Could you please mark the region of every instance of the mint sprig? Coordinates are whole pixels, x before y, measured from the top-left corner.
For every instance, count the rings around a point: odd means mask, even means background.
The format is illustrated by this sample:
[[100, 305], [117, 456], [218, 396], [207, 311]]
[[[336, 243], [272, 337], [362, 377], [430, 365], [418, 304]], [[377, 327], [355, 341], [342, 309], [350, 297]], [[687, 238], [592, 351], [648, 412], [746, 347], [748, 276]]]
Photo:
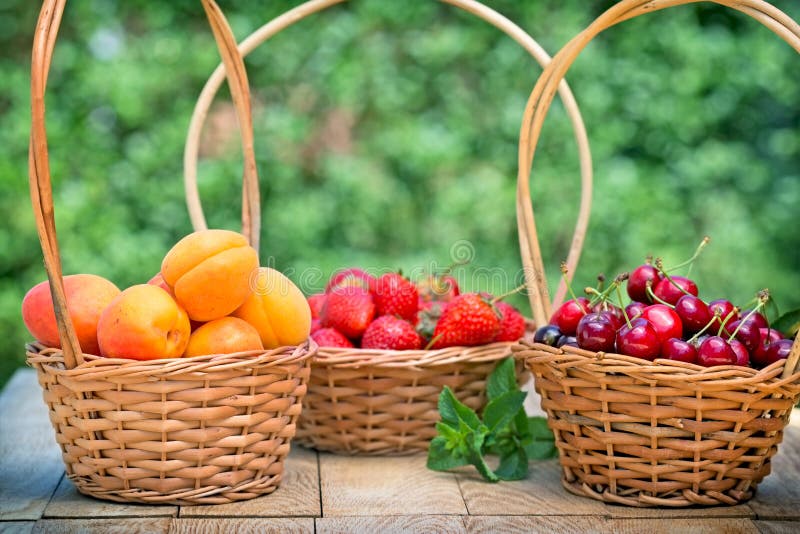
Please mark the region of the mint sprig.
[[[443, 471], [467, 465], [473, 465], [486, 481], [517, 480], [527, 477], [529, 460], [550, 458], [556, 454], [553, 435], [543, 417], [528, 417], [522, 406], [527, 393], [520, 390], [517, 383], [513, 358], [507, 358], [498, 364], [487, 381], [487, 396], [489, 401], [484, 409], [482, 421], [476, 412], [458, 400], [446, 385], [439, 397], [438, 405], [441, 421], [436, 424], [438, 435], [431, 441], [427, 463], [429, 469]], [[499, 459], [498, 467], [493, 471], [485, 461], [486, 454], [498, 455]]]

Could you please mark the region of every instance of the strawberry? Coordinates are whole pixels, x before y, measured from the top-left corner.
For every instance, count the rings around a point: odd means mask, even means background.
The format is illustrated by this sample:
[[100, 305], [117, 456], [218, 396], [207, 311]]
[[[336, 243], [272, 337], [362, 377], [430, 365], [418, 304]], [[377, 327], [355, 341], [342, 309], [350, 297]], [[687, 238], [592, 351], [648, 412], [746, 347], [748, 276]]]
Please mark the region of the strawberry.
[[311, 312], [312, 319], [318, 319], [325, 302], [327, 295], [324, 293], [318, 293], [308, 297], [307, 299]]
[[319, 318], [312, 318], [310, 329], [310, 333], [313, 333], [322, 328], [321, 321]]
[[340, 332], [333, 328], [322, 328], [312, 333], [310, 338], [314, 339], [320, 347], [339, 348], [353, 348], [353, 343]]
[[372, 322], [366, 330], [362, 339], [361, 347], [367, 349], [406, 350], [417, 350], [421, 348], [423, 341], [420, 335], [416, 331], [411, 323], [402, 319], [388, 315], [384, 315]]
[[420, 300], [424, 302], [435, 301], [442, 301], [447, 302], [460, 294], [459, 286], [456, 280], [452, 275], [447, 274], [445, 275], [431, 275], [417, 282], [418, 291], [420, 296]]
[[500, 319], [489, 300], [475, 293], [466, 293], [456, 297], [447, 304], [437, 324], [434, 332], [432, 348], [436, 349], [454, 346], [471, 346], [489, 343], [494, 339], [500, 328]]
[[525, 320], [521, 313], [513, 306], [505, 302], [496, 302], [495, 306], [502, 316], [500, 322], [500, 328], [494, 339], [495, 342], [508, 342], [517, 341], [525, 335]]
[[411, 322], [415, 321], [418, 310], [419, 297], [416, 285], [398, 273], [387, 273], [378, 278], [374, 285], [373, 293], [378, 315], [394, 315]]
[[372, 295], [367, 289], [356, 286], [337, 286], [328, 294], [320, 316], [322, 327], [334, 327], [350, 339], [356, 339], [360, 338], [375, 315], [375, 306]]
[[376, 280], [374, 276], [359, 268], [351, 267], [352, 268], [341, 269], [332, 275], [325, 289], [325, 293], [328, 293], [335, 288], [341, 286], [358, 286], [372, 290]]

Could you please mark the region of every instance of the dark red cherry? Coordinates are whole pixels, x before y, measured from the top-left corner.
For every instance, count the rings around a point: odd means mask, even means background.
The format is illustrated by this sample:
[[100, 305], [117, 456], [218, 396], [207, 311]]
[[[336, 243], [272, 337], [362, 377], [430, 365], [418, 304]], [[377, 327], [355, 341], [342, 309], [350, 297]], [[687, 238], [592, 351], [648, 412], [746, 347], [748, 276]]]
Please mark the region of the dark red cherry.
[[561, 337], [563, 336], [559, 328], [554, 325], [546, 325], [537, 329], [534, 334], [534, 342], [541, 343], [551, 346], [556, 346]]
[[753, 323], [757, 329], [760, 328], [768, 328], [769, 325], [764, 315], [760, 312], [756, 312], [751, 315], [752, 310], [746, 310], [742, 312], [741, 311], [740, 316], [742, 321], [748, 323]]
[[640, 302], [632, 302], [625, 307], [625, 312], [630, 320], [634, 319], [641, 316], [643, 311], [647, 306], [647, 304]]
[[734, 306], [730, 301], [723, 299], [719, 299], [708, 302], [708, 309], [712, 316], [717, 316], [711, 327], [712, 331], [716, 332], [725, 321], [725, 324], [739, 319], [738, 314]]
[[597, 352], [613, 352], [616, 334], [616, 330], [610, 320], [600, 313], [593, 312], [585, 315], [578, 323], [576, 335], [578, 346], [586, 350]]
[[653, 326], [646, 320], [642, 318], [638, 318], [631, 321], [631, 325], [624, 324], [617, 334], [616, 341], [616, 346], [619, 353], [652, 361], [660, 355], [661, 351], [661, 342]]
[[653, 289], [659, 283], [662, 277], [658, 270], [653, 266], [647, 263], [638, 267], [631, 272], [627, 281], [627, 293], [633, 301], [648, 303], [652, 302], [652, 300], [647, 292], [647, 282], [651, 281]]
[[736, 320], [726, 324], [724, 328], [725, 337], [728, 338], [735, 333], [735, 338], [742, 343], [749, 353], [753, 351], [758, 347], [760, 339], [760, 332], [753, 322], [744, 323], [740, 320]]
[[574, 336], [577, 330], [577, 326], [582, 317], [589, 312], [589, 300], [583, 296], [576, 299], [571, 299], [563, 303], [553, 314], [549, 323], [558, 327], [564, 335], [570, 336]]
[[769, 365], [775, 362], [788, 357], [792, 347], [793, 341], [789, 339], [781, 339], [771, 343], [766, 352], [766, 365]]
[[651, 323], [659, 338], [662, 343], [671, 338], [681, 338], [683, 330], [682, 323], [677, 313], [671, 308], [665, 305], [659, 304], [653, 304], [644, 309], [642, 317]]
[[691, 280], [687, 278], [679, 276], [674, 276], [669, 279], [663, 278], [653, 289], [654, 294], [663, 301], [673, 305], [684, 295], [688, 293], [697, 296], [698, 292], [697, 285]]
[[726, 340], [718, 336], [710, 336], [701, 344], [698, 350], [698, 364], [708, 367], [720, 365], [735, 365], [737, 361], [737, 356]]
[[679, 338], [671, 338], [665, 341], [662, 346], [661, 357], [672, 360], [690, 363], [697, 363], [697, 349], [691, 344]]
[[598, 312], [602, 315], [611, 323], [615, 331], [619, 330], [625, 322], [623, 311], [619, 307], [612, 305], [608, 305], [607, 308]]
[[780, 332], [774, 329], [766, 328], [759, 328], [759, 340], [755, 350], [751, 350], [751, 361], [758, 367], [763, 367], [770, 364], [767, 356], [767, 352], [770, 345], [773, 343], [783, 339], [783, 337]]
[[737, 357], [736, 365], [745, 366], [745, 367], [749, 366], [750, 358], [749, 352], [743, 343], [736, 339], [727, 341]]
[[675, 304], [675, 311], [681, 319], [683, 326], [683, 333], [691, 335], [703, 329], [711, 320], [711, 316], [707, 304], [697, 297], [693, 295], [682, 295]]
[[700, 336], [689, 340], [690, 344], [691, 344], [697, 349], [699, 349], [700, 345], [707, 339], [712, 336], [708, 334], [704, 334]]

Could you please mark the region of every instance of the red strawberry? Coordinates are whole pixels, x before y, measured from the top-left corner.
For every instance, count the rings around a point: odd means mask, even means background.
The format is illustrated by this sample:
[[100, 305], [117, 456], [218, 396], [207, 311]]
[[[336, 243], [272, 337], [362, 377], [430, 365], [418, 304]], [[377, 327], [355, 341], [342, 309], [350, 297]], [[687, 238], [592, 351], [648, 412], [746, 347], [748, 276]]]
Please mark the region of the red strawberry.
[[312, 319], [319, 318], [320, 314], [325, 302], [327, 295], [324, 293], [318, 293], [308, 297], [307, 299], [311, 312]]
[[417, 285], [421, 301], [425, 302], [434, 301], [449, 301], [460, 294], [459, 286], [455, 278], [451, 275], [431, 275], [418, 282]]
[[325, 289], [325, 293], [329, 293], [333, 289], [340, 286], [359, 286], [368, 289], [372, 289], [376, 280], [375, 277], [360, 268], [353, 267], [351, 268], [341, 269], [332, 275]]
[[475, 293], [460, 294], [449, 302], [445, 308], [434, 332], [432, 349], [455, 346], [471, 346], [489, 343], [494, 339], [500, 328], [500, 319], [488, 300]]
[[367, 289], [355, 286], [337, 286], [328, 294], [320, 316], [322, 327], [334, 327], [350, 339], [356, 339], [360, 338], [375, 315], [375, 306], [372, 295]]
[[320, 347], [343, 348], [353, 348], [354, 346], [350, 340], [334, 328], [322, 328], [312, 333], [310, 338], [314, 339]]
[[310, 333], [314, 333], [322, 328], [321, 321], [319, 318], [312, 318], [310, 330]]
[[500, 327], [499, 331], [493, 340], [496, 342], [506, 342], [517, 341], [525, 335], [525, 320], [521, 313], [513, 306], [505, 302], [496, 302], [495, 306], [501, 314]]
[[409, 322], [390, 315], [385, 315], [378, 318], [371, 323], [364, 334], [361, 345], [362, 348], [394, 350], [417, 350], [421, 348], [423, 341], [421, 337]]
[[397, 273], [387, 273], [378, 278], [374, 286], [373, 292], [375, 300], [377, 315], [390, 315], [397, 316], [410, 322], [414, 322], [418, 311], [418, 302], [419, 298], [417, 287], [410, 281]]

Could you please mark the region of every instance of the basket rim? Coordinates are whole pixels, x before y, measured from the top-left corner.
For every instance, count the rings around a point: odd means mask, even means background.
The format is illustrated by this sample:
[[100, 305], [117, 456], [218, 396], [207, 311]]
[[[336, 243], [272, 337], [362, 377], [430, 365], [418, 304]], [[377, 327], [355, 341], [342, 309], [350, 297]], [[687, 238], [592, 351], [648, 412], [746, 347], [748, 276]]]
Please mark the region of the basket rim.
[[254, 367], [267, 368], [306, 362], [315, 355], [319, 346], [311, 339], [297, 346], [284, 346], [273, 349], [248, 351], [228, 354], [216, 354], [182, 358], [168, 358], [148, 360], [137, 360], [105, 357], [96, 355], [84, 354], [84, 362], [71, 369], [65, 367], [63, 349], [47, 347], [38, 342], [28, 343], [26, 347], [26, 363], [30, 366], [40, 366], [55, 374], [79, 380], [90, 380], [101, 379], [113, 376], [142, 376], [155, 377], [184, 376], [190, 373], [200, 373]]
[[680, 382], [687, 386], [697, 382], [707, 387], [714, 384], [730, 385], [734, 382], [743, 385], [762, 385], [767, 384], [771, 387], [779, 387], [796, 382], [800, 388], [800, 367], [787, 377], [781, 378], [787, 359], [777, 361], [762, 369], [733, 365], [706, 367], [695, 364], [660, 358], [651, 361], [631, 356], [608, 352], [594, 352], [576, 347], [566, 346], [559, 348], [526, 340], [521, 340], [512, 347], [516, 356], [532, 364], [550, 364], [561, 370], [583, 368], [588, 372], [629, 375], [655, 382], [666, 380]]
[[460, 363], [481, 363], [499, 360], [508, 357], [513, 357], [512, 348], [518, 342], [497, 342], [478, 346], [459, 346], [433, 350], [398, 350], [320, 347], [316, 354], [312, 359], [312, 365], [339, 368], [377, 367], [382, 368], [421, 368], [434, 367]]

